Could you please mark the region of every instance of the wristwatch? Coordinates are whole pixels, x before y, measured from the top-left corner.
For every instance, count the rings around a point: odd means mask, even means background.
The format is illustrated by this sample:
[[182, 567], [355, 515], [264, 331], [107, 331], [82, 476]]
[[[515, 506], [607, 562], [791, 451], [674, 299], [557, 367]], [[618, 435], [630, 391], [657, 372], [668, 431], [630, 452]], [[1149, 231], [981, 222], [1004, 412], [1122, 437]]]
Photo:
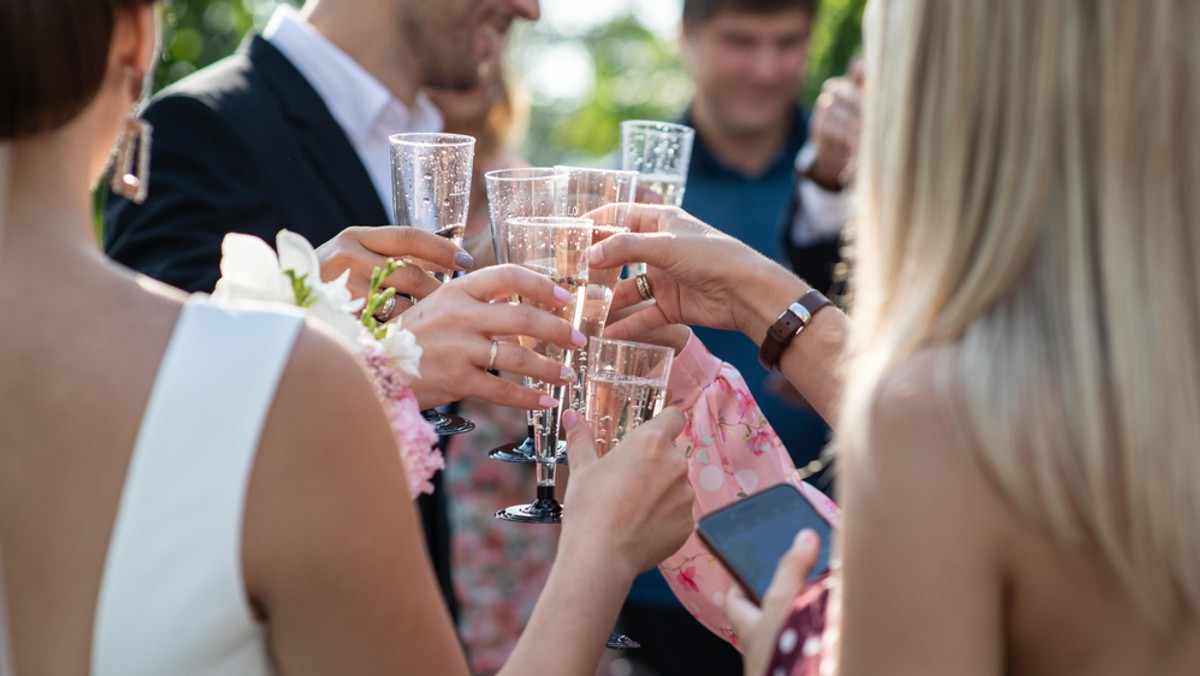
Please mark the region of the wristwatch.
[[760, 348], [759, 357], [760, 364], [768, 371], [777, 370], [779, 360], [784, 350], [803, 330], [817, 312], [832, 303], [820, 292], [813, 288], [788, 307], [768, 330]]

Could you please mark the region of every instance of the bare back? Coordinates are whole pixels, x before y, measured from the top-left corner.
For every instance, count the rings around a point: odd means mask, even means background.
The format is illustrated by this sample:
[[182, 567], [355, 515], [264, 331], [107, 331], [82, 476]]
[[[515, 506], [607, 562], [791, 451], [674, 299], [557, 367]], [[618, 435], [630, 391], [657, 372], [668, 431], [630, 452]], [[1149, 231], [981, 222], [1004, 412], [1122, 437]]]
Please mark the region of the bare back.
[[[394, 442], [371, 385], [351, 355], [321, 331], [301, 331], [265, 422], [246, 493], [240, 563], [246, 603], [261, 619], [273, 664], [281, 673], [390, 673], [410, 667], [421, 673], [465, 673], [465, 664], [431, 572]], [[79, 266], [78, 283], [90, 293], [58, 295], [41, 289], [22, 295], [22, 284], [40, 266], [6, 261], [0, 267], [0, 385], [6, 406], [0, 413], [0, 527], [17, 673], [24, 674], [88, 674], [101, 579], [132, 451], [158, 369], [181, 309], [182, 295], [156, 286], [152, 292], [100, 260]], [[62, 298], [54, 314], [74, 320], [54, 334], [45, 327], [47, 298]]]
[[1200, 623], [1194, 618], [1178, 618], [1168, 631], [1155, 631], [1096, 552], [1082, 545], [1068, 546], [1054, 539], [1010, 506], [957, 435], [939, 387], [937, 352], [919, 354], [889, 377], [875, 407], [868, 448], [849, 448], [843, 456], [844, 613], [840, 655], [842, 674], [1020, 674], [1066, 676], [1095, 676], [1111, 674], [1192, 674], [1200, 660]]

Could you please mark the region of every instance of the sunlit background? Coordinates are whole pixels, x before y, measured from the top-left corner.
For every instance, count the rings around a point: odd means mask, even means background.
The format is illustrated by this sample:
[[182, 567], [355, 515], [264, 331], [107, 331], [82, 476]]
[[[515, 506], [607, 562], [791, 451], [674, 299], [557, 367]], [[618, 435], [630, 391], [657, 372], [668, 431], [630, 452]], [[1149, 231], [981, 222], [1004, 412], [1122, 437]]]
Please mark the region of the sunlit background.
[[[681, 114], [691, 91], [679, 57], [677, 42], [682, 0], [606, 0], [600, 3], [577, 0], [541, 0], [542, 19], [534, 24], [518, 24], [513, 32], [506, 58], [509, 78], [531, 103], [529, 125], [520, 152], [536, 165], [563, 162], [594, 164], [605, 163], [619, 142], [619, 122], [624, 119], [675, 119]], [[173, 0], [168, 7], [163, 62], [156, 82], [162, 87], [232, 52], [249, 29], [263, 27], [280, 0]], [[842, 72], [858, 45], [860, 17], [864, 0], [822, 0], [814, 31], [805, 98], [811, 101], [824, 78]]]

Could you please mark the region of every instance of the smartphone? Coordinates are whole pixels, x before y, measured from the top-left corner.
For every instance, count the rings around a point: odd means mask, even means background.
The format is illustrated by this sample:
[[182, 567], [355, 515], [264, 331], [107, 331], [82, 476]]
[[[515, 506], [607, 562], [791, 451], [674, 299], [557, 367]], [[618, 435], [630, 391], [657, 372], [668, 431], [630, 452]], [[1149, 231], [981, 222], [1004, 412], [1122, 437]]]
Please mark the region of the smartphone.
[[820, 538], [818, 557], [809, 577], [811, 582], [828, 572], [831, 531], [830, 523], [819, 514], [799, 490], [790, 484], [779, 484], [702, 517], [697, 529], [701, 538], [735, 578], [754, 602], [760, 605], [780, 560], [790, 547], [797, 533], [806, 528], [814, 530]]

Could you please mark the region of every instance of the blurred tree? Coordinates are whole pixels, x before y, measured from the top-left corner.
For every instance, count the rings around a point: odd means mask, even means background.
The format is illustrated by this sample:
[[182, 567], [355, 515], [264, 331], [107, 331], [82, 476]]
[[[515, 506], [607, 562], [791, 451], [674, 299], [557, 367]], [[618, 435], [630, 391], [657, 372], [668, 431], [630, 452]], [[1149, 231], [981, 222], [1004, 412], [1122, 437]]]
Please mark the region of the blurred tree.
[[820, 0], [817, 19], [813, 27], [810, 45], [809, 70], [804, 95], [805, 104], [810, 107], [815, 100], [825, 79], [846, 73], [850, 60], [860, 51], [862, 17], [866, 0]]
[[[249, 30], [262, 25], [281, 0], [177, 0], [165, 4], [162, 52], [162, 60], [156, 74], [155, 84], [157, 90], [233, 52]], [[294, 5], [300, 4], [300, 0], [282, 0]]]

